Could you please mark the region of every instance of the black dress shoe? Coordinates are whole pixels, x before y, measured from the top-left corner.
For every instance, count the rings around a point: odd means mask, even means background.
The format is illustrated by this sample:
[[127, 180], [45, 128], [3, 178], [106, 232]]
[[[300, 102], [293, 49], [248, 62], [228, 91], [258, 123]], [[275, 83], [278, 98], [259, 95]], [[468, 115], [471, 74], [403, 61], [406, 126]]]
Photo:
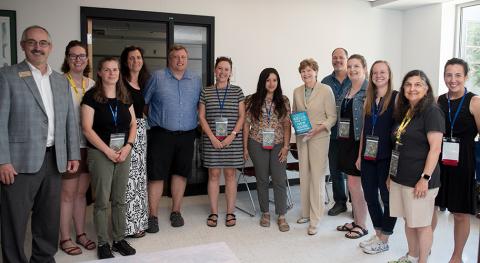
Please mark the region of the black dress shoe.
[[121, 240], [117, 242], [114, 242], [112, 246], [112, 250], [119, 253], [123, 256], [127, 256], [136, 254], [136, 250], [132, 247], [131, 248], [130, 244], [124, 239]]
[[99, 245], [97, 249], [97, 257], [100, 259], [112, 258], [114, 257], [111, 250], [110, 245], [107, 243], [103, 245]]
[[328, 215], [331, 216], [335, 216], [343, 212], [347, 211], [347, 207], [346, 204], [342, 203], [335, 203], [333, 207], [328, 211]]

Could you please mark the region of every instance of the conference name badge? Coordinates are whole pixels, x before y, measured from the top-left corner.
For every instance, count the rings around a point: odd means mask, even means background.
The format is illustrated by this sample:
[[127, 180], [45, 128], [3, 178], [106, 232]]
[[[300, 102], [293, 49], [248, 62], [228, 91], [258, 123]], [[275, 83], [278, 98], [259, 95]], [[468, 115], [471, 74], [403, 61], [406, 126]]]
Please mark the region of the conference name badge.
[[21, 71], [23, 72], [18, 72], [18, 75], [20, 78], [31, 77], [32, 75], [31, 71]]
[[228, 125], [228, 119], [223, 117], [221, 117], [215, 119], [215, 135], [218, 140], [223, 140], [227, 137]]
[[338, 134], [339, 138], [346, 139], [348, 139], [350, 135], [349, 133], [350, 131], [350, 119], [346, 119], [342, 118], [339, 123], [338, 130]]
[[364, 158], [366, 160], [376, 160], [378, 151], [379, 137], [377, 136], [366, 136], [366, 141], [365, 145]]
[[400, 155], [399, 151], [395, 150], [392, 150], [391, 159], [389, 169], [389, 173], [390, 177], [396, 177], [398, 168], [399, 156]]
[[114, 150], [117, 151], [119, 150], [124, 146], [125, 142], [125, 133], [113, 133], [115, 134], [111, 134], [110, 138], [109, 147]]
[[274, 145], [275, 133], [274, 129], [270, 128], [267, 128], [262, 131], [262, 134], [263, 138], [262, 145], [263, 149], [267, 149], [269, 150], [273, 149]]
[[441, 160], [444, 165], [451, 166], [458, 166], [459, 160], [459, 145], [460, 139], [458, 138], [448, 138], [444, 137], [443, 139], [442, 148], [442, 160]]

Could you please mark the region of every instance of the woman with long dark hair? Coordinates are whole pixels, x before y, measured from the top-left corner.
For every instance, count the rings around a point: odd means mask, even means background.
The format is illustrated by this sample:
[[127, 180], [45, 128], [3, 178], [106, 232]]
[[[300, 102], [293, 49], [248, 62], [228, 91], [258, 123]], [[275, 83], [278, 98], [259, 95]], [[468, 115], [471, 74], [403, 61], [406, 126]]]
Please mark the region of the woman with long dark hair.
[[[130, 165], [130, 153], [135, 141], [136, 129], [136, 122], [134, 110], [128, 93], [121, 79], [118, 59], [112, 57], [108, 57], [99, 61], [97, 73], [98, 77], [95, 87], [86, 93], [82, 101], [82, 127], [83, 133], [88, 141], [88, 158], [89, 170], [92, 176], [92, 184], [96, 198], [94, 206], [94, 223], [97, 235], [98, 245], [97, 255], [99, 259], [109, 258], [113, 257], [112, 251], [116, 251], [123, 255], [132, 255], [137, 252], [125, 241], [126, 191]], [[111, 200], [111, 215], [113, 242], [111, 250], [109, 243], [109, 228], [108, 207]]]
[[[92, 250], [96, 248], [95, 242], [89, 239], [85, 232], [86, 194], [89, 187], [91, 178], [87, 166], [87, 147], [85, 137], [80, 135], [81, 158], [78, 171], [74, 174], [65, 173], [62, 177], [61, 208], [60, 223], [60, 249], [70, 255], [77, 255], [82, 253], [81, 249], [73, 243], [70, 236], [71, 230], [71, 223], [73, 219], [76, 236], [76, 243], [88, 250]], [[80, 113], [80, 104], [85, 93], [93, 87], [95, 83], [93, 79], [87, 78], [90, 71], [87, 46], [78, 40], [72, 40], [68, 44], [65, 50], [65, 55], [63, 64], [61, 69], [68, 81], [75, 107], [74, 109], [79, 122], [81, 122]]]
[[286, 162], [288, 154], [291, 134], [291, 126], [289, 118], [290, 110], [290, 104], [288, 98], [283, 95], [280, 81], [280, 77], [276, 69], [272, 68], [265, 68], [260, 74], [256, 92], [246, 98], [246, 120], [243, 127], [244, 143], [244, 159], [251, 157], [254, 165], [257, 185], [257, 191], [260, 208], [262, 214], [260, 222], [261, 227], [270, 227], [269, 198], [269, 175], [271, 175], [274, 193], [275, 209], [278, 218], [277, 223], [280, 231], [285, 232], [290, 229], [285, 217], [287, 210], [287, 203], [286, 182], [287, 178], [286, 169]]
[[142, 48], [134, 46], [129, 46], [124, 49], [120, 57], [121, 69], [123, 80], [132, 101], [136, 118], [137, 130], [136, 139], [131, 154], [130, 170], [127, 187], [126, 198], [127, 209], [126, 216], [126, 235], [131, 237], [138, 238], [143, 237], [148, 226], [148, 196], [147, 191], [146, 156], [147, 145], [146, 134], [146, 120], [143, 115], [145, 103], [142, 93], [148, 80], [150, 75], [144, 62], [144, 52]]
[[442, 137], [445, 130], [445, 123], [443, 113], [440, 108], [436, 105], [431, 84], [424, 72], [419, 70], [414, 70], [407, 73], [403, 79], [396, 105], [394, 115], [398, 128], [394, 129], [395, 146], [392, 151], [387, 184], [390, 188], [390, 217], [403, 217], [405, 221], [405, 229], [408, 245], [408, 253], [395, 262], [413, 262], [426, 263], [432, 246], [433, 234], [431, 226], [435, 200], [440, 184], [440, 171], [438, 163], [442, 142]]

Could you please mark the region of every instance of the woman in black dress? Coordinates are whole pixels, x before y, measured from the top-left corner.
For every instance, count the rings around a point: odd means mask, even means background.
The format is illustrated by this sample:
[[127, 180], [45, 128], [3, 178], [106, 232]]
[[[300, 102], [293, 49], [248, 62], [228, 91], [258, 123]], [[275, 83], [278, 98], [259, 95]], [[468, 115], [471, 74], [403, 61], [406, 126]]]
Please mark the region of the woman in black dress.
[[[462, 262], [462, 253], [470, 232], [470, 214], [474, 215], [476, 211], [475, 170], [475, 144], [474, 139], [480, 129], [480, 97], [467, 90], [464, 83], [467, 81], [469, 68], [467, 63], [461, 59], [453, 58], [446, 62], [444, 70], [444, 80], [448, 89], [447, 93], [439, 96], [438, 103], [445, 116], [445, 124], [446, 130], [444, 134], [444, 138], [442, 156], [440, 165], [441, 171], [441, 186], [435, 202], [435, 206], [446, 207], [454, 216], [454, 239], [455, 244], [453, 253], [449, 262], [452, 263]], [[432, 225], [435, 226], [437, 220], [435, 212]], [[457, 154], [454, 150], [458, 150]]]

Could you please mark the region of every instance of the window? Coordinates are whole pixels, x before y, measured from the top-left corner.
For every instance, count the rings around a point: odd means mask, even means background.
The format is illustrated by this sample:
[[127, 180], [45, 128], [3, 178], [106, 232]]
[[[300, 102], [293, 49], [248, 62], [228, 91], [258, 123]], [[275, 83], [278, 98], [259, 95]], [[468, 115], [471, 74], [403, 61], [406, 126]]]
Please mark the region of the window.
[[465, 86], [476, 94], [480, 94], [480, 1], [475, 1], [467, 3], [458, 6], [459, 27], [458, 38], [458, 45], [457, 53], [459, 57], [467, 61], [470, 67], [469, 79]]

